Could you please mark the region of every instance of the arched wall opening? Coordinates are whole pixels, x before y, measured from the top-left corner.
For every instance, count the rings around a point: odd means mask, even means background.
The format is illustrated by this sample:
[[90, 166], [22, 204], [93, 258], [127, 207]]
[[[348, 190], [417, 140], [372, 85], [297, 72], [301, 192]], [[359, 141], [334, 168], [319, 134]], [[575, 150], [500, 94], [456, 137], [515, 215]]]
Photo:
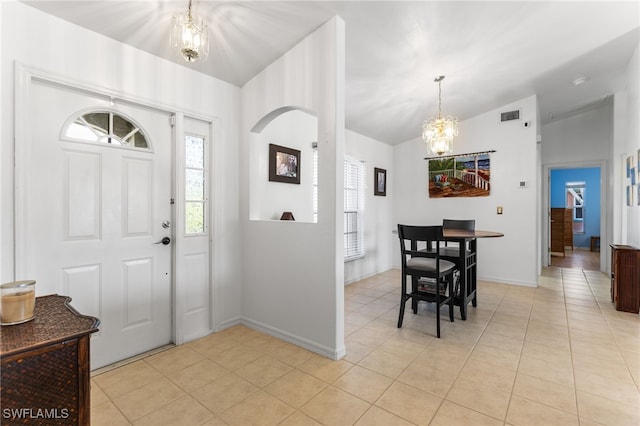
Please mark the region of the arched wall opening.
[[[249, 141], [249, 220], [279, 220], [285, 212], [291, 212], [297, 222], [317, 222], [317, 133], [318, 123], [317, 114], [302, 107], [286, 106], [272, 111], [259, 120], [251, 129]], [[270, 179], [270, 164], [276, 169], [281, 165], [282, 157], [289, 157], [295, 164], [294, 170], [287, 175], [282, 172], [283, 179], [276, 181]], [[274, 155], [269, 145], [274, 145], [287, 151]]]

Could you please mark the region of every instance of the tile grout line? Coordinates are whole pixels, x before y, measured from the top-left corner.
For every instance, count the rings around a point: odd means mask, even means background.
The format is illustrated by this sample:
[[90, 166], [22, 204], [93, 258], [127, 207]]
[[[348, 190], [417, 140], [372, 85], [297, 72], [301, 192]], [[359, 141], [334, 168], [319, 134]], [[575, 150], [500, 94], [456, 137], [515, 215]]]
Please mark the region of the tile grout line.
[[[447, 401], [457, 405], [461, 405], [460, 404], [447, 400], [447, 396], [448, 396], [459, 377], [462, 375], [462, 371], [467, 364], [470, 357], [473, 352], [477, 346], [481, 338], [485, 333], [488, 326], [505, 297], [507, 291], [504, 291], [496, 307], [492, 312], [490, 317], [486, 322], [478, 339], [473, 344], [471, 349], [465, 359], [462, 365], [447, 391], [443, 397], [434, 415], [430, 420], [429, 425], [431, 424], [444, 403], [444, 401]], [[482, 415], [492, 418], [495, 418], [483, 413], [482, 413], [472, 408], [464, 406], [466, 408]], [[501, 421], [505, 424], [505, 418]], [[505, 417], [506, 419], [506, 412]]]
[[507, 405], [504, 416], [502, 420], [503, 424], [507, 424], [507, 420], [511, 406], [511, 403], [514, 395], [515, 385], [518, 377], [520, 365], [526, 341], [527, 331], [528, 333], [532, 313], [535, 302], [535, 294], [538, 288], [537, 286], [534, 292], [528, 317], [527, 318], [527, 326], [524, 333], [521, 346], [515, 373], [512, 384]]
[[[608, 316], [604, 312], [601, 305], [598, 301], [597, 297], [593, 289], [590, 281], [587, 274], [583, 271], [584, 276], [590, 291], [598, 307], [598, 310], [604, 321], [607, 326], [608, 333], [612, 338], [616, 349], [618, 353], [621, 357], [625, 368], [639, 392], [640, 394], [640, 387], [631, 371], [629, 366], [627, 362], [622, 354], [623, 353], [614, 334], [612, 330], [613, 327], [609, 321]], [[597, 397], [601, 397], [603, 396], [585, 390], [584, 392]], [[618, 401], [622, 403], [628, 403], [625, 401]], [[576, 395], [578, 390], [576, 384]], [[574, 370], [574, 376], [575, 374], [575, 368]], [[588, 419], [592, 421], [594, 420]]]

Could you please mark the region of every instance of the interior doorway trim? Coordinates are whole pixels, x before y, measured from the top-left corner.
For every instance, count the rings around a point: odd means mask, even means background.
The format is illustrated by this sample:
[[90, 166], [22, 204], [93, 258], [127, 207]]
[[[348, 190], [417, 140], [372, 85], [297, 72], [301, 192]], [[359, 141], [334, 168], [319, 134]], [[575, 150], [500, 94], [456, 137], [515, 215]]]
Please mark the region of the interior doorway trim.
[[610, 268], [608, 251], [604, 248], [608, 246], [609, 236], [611, 232], [612, 201], [609, 189], [608, 161], [604, 160], [598, 161], [593, 161], [545, 164], [543, 174], [546, 180], [542, 186], [543, 190], [542, 203], [541, 225], [542, 235], [542, 255], [541, 259], [543, 267], [549, 266], [549, 251], [550, 243], [549, 238], [550, 232], [549, 225], [550, 203], [550, 189], [551, 170], [600, 167], [600, 198], [599, 202], [601, 207], [600, 224], [600, 239], [601, 243], [600, 258], [600, 271], [608, 274]]

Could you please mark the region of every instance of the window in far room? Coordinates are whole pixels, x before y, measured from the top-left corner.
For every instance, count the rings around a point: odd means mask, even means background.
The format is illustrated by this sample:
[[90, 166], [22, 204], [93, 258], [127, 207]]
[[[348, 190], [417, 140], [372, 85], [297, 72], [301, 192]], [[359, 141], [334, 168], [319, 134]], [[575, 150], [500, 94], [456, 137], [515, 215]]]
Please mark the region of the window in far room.
[[585, 182], [567, 182], [565, 186], [566, 192], [566, 208], [572, 209], [573, 231], [574, 234], [584, 234], [585, 230], [584, 226], [585, 210], [585, 196], [586, 186]]

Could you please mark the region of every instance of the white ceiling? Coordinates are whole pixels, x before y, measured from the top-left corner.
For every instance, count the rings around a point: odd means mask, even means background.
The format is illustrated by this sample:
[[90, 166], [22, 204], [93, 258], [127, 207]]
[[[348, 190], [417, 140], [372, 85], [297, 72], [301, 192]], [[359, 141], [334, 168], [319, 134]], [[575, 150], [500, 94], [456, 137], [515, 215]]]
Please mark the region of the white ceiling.
[[[209, 22], [211, 50], [207, 61], [188, 64], [168, 46], [168, 32], [171, 15], [186, 10], [188, 1], [151, 0], [135, 1], [106, 0], [22, 1], [61, 18], [148, 52], [237, 85], [241, 86], [332, 16], [340, 15], [346, 24], [346, 128], [386, 143], [394, 145], [421, 135], [421, 122], [438, 114], [436, 75], [446, 75], [442, 88], [442, 111], [444, 115], [455, 115], [462, 120], [534, 94], [538, 94], [543, 123], [599, 103], [609, 95], [623, 88], [623, 74], [640, 37], [640, 9], [638, 1], [569, 2], [395, 1], [295, 2], [194, 0], [193, 11]], [[585, 75], [587, 82], [575, 87], [572, 80]]]

